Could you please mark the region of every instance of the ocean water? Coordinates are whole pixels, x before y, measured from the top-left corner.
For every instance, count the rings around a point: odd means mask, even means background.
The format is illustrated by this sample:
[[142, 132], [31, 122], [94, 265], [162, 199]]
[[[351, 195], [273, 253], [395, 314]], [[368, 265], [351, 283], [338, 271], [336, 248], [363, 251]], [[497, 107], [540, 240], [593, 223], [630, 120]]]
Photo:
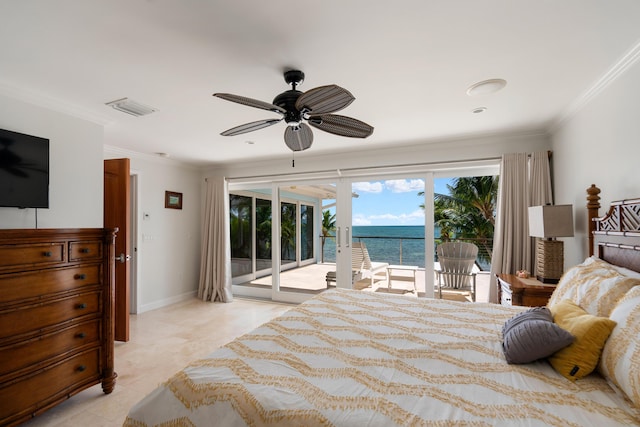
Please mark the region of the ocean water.
[[[424, 267], [425, 242], [424, 237], [424, 226], [353, 226], [352, 233], [354, 242], [360, 241], [365, 243], [372, 261], [386, 262], [393, 264], [414, 265]], [[335, 262], [335, 240], [327, 238], [324, 249], [324, 261], [329, 262]], [[435, 231], [436, 238], [440, 236], [437, 227]]]

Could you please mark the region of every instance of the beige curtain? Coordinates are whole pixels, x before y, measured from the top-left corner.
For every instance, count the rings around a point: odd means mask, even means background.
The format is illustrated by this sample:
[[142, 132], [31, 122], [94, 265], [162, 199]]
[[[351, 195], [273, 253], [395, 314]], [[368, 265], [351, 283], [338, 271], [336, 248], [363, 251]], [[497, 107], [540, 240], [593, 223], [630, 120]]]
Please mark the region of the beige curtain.
[[548, 157], [547, 151], [529, 155], [525, 153], [506, 154], [502, 157], [500, 169], [500, 179], [492, 261], [489, 301], [498, 303], [495, 275], [501, 273], [514, 274], [517, 270], [524, 269], [532, 272], [533, 256], [531, 239], [528, 235], [528, 207], [551, 199], [551, 188]]
[[223, 177], [206, 178], [205, 189], [205, 202], [202, 228], [201, 264], [198, 297], [205, 301], [231, 302], [233, 299], [231, 285], [230, 233], [228, 224], [229, 212], [229, 202], [227, 182]]
[[[550, 175], [549, 152], [536, 152], [531, 154], [530, 159], [530, 197], [529, 206], [539, 206], [553, 203], [551, 180]], [[536, 238], [530, 238], [531, 258], [531, 268], [526, 268], [535, 276], [536, 274], [535, 260], [536, 256], [535, 250], [536, 244]]]

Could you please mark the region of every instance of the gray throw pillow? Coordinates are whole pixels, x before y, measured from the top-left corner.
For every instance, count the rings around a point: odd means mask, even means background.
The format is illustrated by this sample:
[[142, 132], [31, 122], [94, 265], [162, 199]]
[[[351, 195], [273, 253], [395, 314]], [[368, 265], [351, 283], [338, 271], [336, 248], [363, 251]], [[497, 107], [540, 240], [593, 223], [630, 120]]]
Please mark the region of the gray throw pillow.
[[508, 364], [520, 364], [529, 363], [539, 359], [547, 357], [574, 342], [574, 336], [554, 323], [552, 314], [547, 307], [535, 307], [518, 314], [507, 320], [502, 329], [503, 339], [503, 350]]

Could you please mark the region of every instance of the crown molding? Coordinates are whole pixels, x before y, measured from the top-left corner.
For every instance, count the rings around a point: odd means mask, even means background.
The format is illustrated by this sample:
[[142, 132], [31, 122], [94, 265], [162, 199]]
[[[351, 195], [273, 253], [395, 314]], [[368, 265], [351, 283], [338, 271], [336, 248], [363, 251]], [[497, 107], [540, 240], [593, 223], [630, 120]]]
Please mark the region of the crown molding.
[[99, 125], [106, 126], [114, 121], [105, 115], [98, 114], [76, 105], [58, 100], [45, 95], [11, 85], [6, 82], [0, 81], [0, 94], [14, 99], [65, 114], [78, 118], [92, 122]]
[[163, 157], [156, 154], [151, 154], [139, 152], [105, 144], [103, 148], [104, 159], [121, 158], [133, 158], [160, 164], [178, 166], [184, 167], [196, 171], [202, 171], [204, 168], [191, 163], [167, 157]]
[[564, 123], [572, 118], [596, 97], [630, 68], [637, 63], [640, 58], [640, 40], [638, 40], [615, 64], [588, 89], [579, 96], [564, 112], [560, 114], [558, 118], [552, 122], [549, 129], [550, 133], [555, 133]]

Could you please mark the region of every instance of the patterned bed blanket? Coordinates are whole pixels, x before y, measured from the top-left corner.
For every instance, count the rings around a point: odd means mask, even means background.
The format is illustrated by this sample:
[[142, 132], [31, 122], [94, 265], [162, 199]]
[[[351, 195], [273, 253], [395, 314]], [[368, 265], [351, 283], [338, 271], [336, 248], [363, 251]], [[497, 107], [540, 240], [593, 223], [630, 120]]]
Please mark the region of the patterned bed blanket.
[[501, 329], [504, 322], [523, 308], [479, 303], [475, 304], [336, 289], [321, 294], [222, 347], [204, 359], [195, 361], [169, 379], [132, 408], [125, 421], [124, 426], [385, 426], [442, 426], [446, 425], [503, 426], [526, 425], [599, 426], [640, 425], [640, 412], [597, 375], [591, 375], [574, 383], [557, 374], [545, 360], [525, 365], [507, 365], [501, 347]]

